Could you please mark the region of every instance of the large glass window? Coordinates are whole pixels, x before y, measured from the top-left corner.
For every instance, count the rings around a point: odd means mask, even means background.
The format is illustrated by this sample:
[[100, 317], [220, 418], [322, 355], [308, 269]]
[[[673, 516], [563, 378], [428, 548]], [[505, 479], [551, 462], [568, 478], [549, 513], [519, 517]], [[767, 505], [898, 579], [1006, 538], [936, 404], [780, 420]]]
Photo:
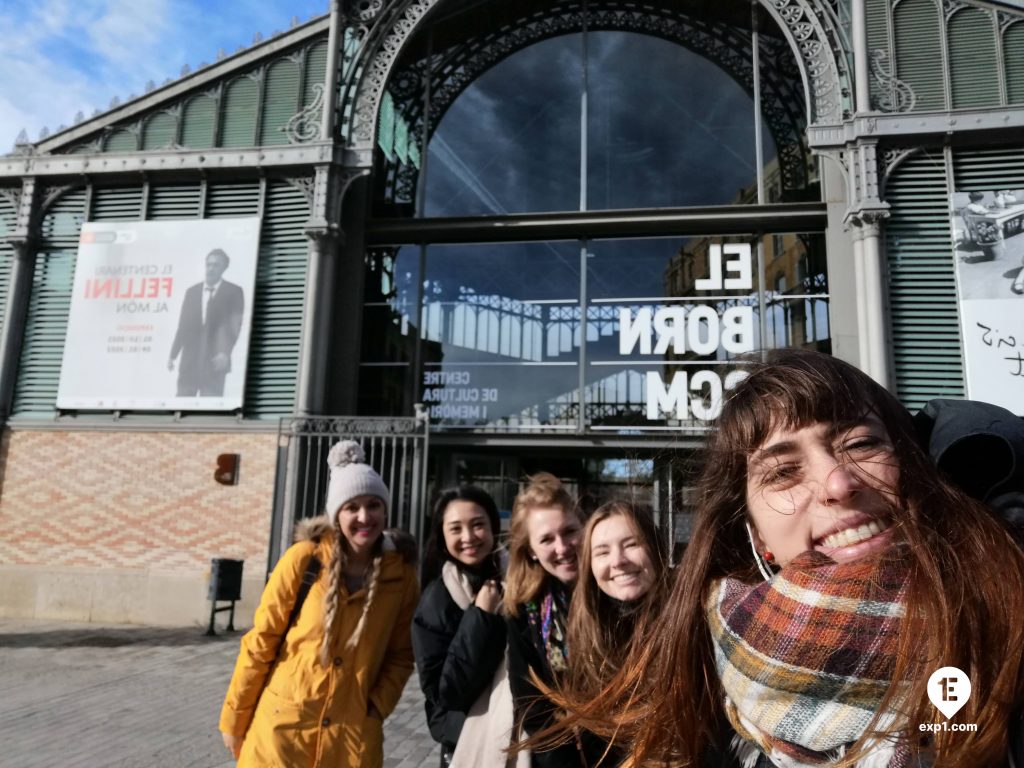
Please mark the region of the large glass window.
[[[830, 348], [823, 236], [791, 230], [825, 226], [815, 162], [806, 144], [806, 97], [798, 63], [787, 39], [759, 4], [729, 0], [699, 6], [669, 2], [445, 0], [423, 20], [393, 68], [383, 99], [368, 241], [418, 243], [369, 249], [359, 406], [367, 413], [411, 413], [413, 403], [425, 404], [437, 429], [593, 433], [707, 429], [728, 389], [742, 376], [748, 355], [786, 344]], [[800, 206], [764, 209], [781, 202], [818, 202], [820, 222], [807, 221]]]
[[[375, 178], [374, 216], [495, 216], [541, 212], [757, 204], [760, 178], [763, 202], [819, 199], [816, 164], [805, 143], [807, 99], [790, 45], [764, 11], [735, 0], [688, 9], [675, 3], [624, 6], [595, 0], [575, 4], [478, 2], [440, 3], [397, 64], [385, 97]], [[755, 36], [751, 13], [760, 15]], [[755, 91], [760, 97], [760, 113], [755, 108]]]
[[[752, 236], [624, 239], [503, 244], [440, 245], [370, 250], [367, 262], [373, 281], [392, 286], [389, 298], [366, 305], [362, 401], [384, 407], [422, 401], [438, 428], [531, 431], [622, 431], [676, 429], [704, 430], [717, 415], [724, 394], [743, 376], [745, 360], [760, 350], [781, 346], [810, 346], [829, 351], [828, 298], [822, 235], [782, 234], [759, 239]], [[417, 253], [416, 266], [406, 253]], [[422, 283], [414, 282], [422, 268]]]

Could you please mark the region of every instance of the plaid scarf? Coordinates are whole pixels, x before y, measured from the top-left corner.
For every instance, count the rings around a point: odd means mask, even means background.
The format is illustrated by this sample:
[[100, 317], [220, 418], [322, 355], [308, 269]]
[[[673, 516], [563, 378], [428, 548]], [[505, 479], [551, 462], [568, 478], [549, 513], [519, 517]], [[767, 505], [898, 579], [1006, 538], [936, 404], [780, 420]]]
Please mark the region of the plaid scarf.
[[[716, 665], [726, 695], [725, 710], [738, 735], [749, 744], [737, 744], [739, 752], [747, 751], [748, 763], [757, 756], [753, 744], [777, 765], [789, 767], [825, 765], [836, 759], [865, 732], [890, 684], [895, 666], [895, 652], [904, 606], [906, 579], [902, 569], [875, 559], [839, 565], [819, 552], [812, 551], [801, 554], [771, 580], [753, 586], [729, 577], [714, 583], [705, 608], [715, 649]], [[874, 739], [859, 765], [903, 768], [912, 759], [906, 741], [895, 737]], [[877, 729], [898, 732], [901, 726], [892, 715], [883, 715]]]

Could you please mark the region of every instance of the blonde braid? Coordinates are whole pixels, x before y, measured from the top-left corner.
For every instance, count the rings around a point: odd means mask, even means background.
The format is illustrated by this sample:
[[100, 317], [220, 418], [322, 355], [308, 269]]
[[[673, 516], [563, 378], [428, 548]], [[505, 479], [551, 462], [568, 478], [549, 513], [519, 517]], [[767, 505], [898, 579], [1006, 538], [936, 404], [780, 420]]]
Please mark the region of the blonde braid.
[[339, 521], [335, 517], [334, 526], [334, 542], [331, 558], [328, 567], [328, 590], [324, 600], [324, 615], [323, 619], [324, 631], [320, 652], [320, 657], [324, 667], [330, 663], [331, 640], [334, 632], [334, 626], [338, 611], [340, 588], [346, 559], [344, 551], [343, 538]]
[[358, 643], [364, 628], [368, 614], [374, 600], [377, 589], [383, 556], [382, 552], [376, 555], [373, 560], [368, 583], [365, 588], [367, 592], [362, 612], [358, 622], [352, 634], [347, 641], [345, 646], [346, 650], [354, 649]]

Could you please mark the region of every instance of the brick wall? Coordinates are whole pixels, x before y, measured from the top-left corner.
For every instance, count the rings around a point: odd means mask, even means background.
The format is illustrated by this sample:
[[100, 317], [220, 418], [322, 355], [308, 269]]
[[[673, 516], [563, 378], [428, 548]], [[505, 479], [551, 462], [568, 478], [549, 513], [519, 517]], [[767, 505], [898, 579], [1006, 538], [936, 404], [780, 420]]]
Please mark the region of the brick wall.
[[[133, 607], [103, 609], [133, 580], [148, 587], [133, 586], [139, 601], [165, 600], [169, 606], [181, 601], [187, 621], [201, 616], [211, 557], [245, 559], [246, 582], [257, 584], [246, 596], [247, 605], [257, 598], [267, 560], [276, 458], [277, 434], [6, 430], [0, 443], [0, 569], [5, 580], [17, 575], [21, 586], [0, 590], [0, 613], [76, 618], [115, 620], [152, 621]], [[240, 453], [239, 484], [224, 487], [213, 480], [217, 456], [222, 453]], [[38, 592], [60, 575], [59, 600]]]

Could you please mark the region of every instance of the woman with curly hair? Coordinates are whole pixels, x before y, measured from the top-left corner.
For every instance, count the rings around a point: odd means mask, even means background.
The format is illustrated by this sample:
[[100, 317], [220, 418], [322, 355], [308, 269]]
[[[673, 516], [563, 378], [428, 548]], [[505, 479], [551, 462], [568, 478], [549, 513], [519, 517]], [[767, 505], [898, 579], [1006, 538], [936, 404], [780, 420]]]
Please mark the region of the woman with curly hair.
[[419, 594], [415, 568], [415, 544], [384, 528], [391, 496], [381, 477], [366, 462], [361, 446], [351, 440], [337, 443], [329, 453], [330, 476], [325, 515], [300, 524], [294, 543], [273, 570], [256, 613], [253, 628], [242, 638], [241, 649], [219, 720], [223, 741], [241, 766], [323, 766], [351, 768], [380, 768], [383, 762], [382, 721], [392, 712], [414, 667], [410, 625]]

